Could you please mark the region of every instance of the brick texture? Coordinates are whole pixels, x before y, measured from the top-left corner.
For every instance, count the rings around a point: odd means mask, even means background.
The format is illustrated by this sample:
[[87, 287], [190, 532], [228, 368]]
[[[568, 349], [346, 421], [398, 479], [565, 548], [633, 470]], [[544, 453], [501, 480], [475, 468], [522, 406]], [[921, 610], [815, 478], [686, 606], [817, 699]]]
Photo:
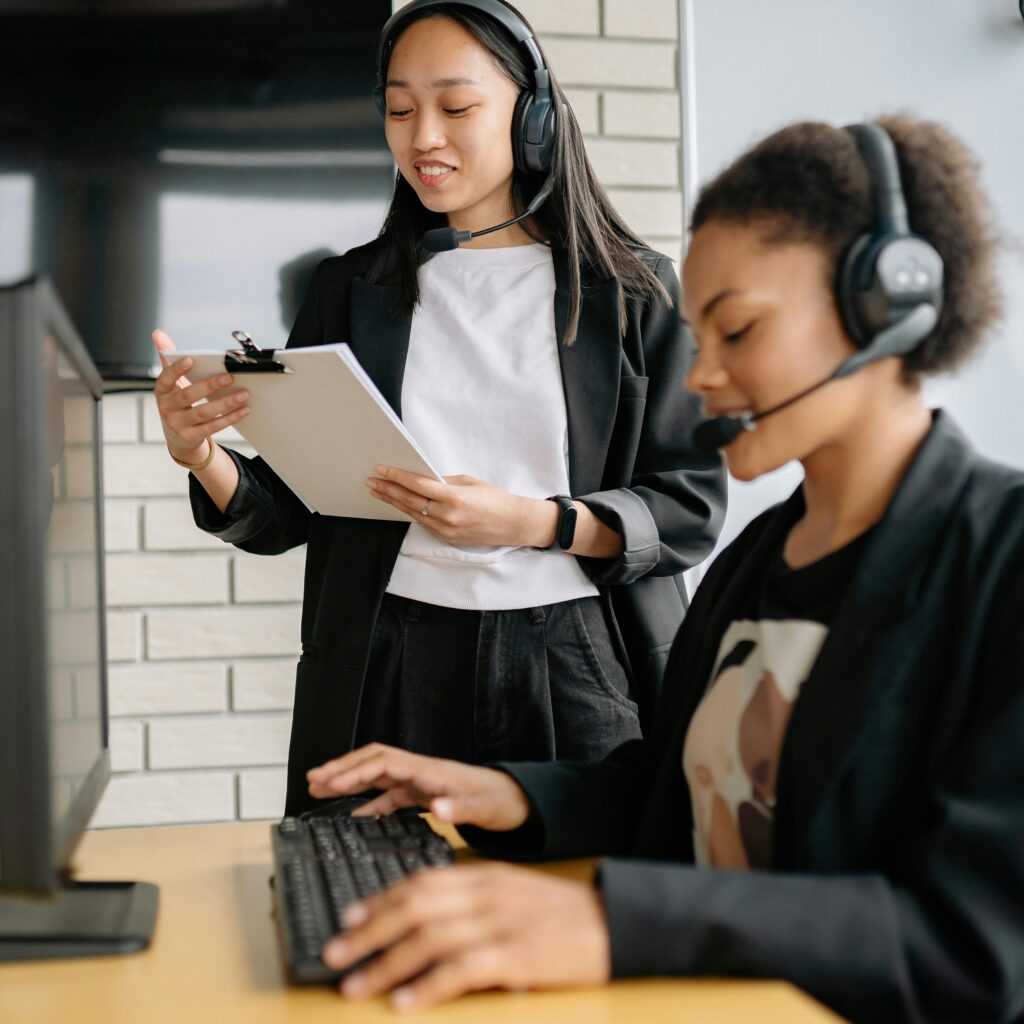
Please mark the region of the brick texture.
[[228, 578], [229, 560], [226, 555], [171, 555], [155, 554], [137, 555], [109, 555], [106, 562], [107, 601], [110, 606], [173, 604], [189, 605], [226, 603], [228, 596]]
[[286, 763], [290, 722], [289, 714], [269, 713], [265, 714], [234, 714], [218, 716], [165, 717], [151, 720], [149, 728], [150, 767], [156, 769], [198, 768], [255, 765], [277, 765]]
[[297, 654], [299, 647], [299, 606], [275, 607], [227, 608], [194, 611], [164, 610], [152, 611], [146, 615], [146, 639], [148, 656], [154, 660], [194, 657], [199, 658]]
[[605, 34], [611, 36], [674, 40], [678, 39], [678, 0], [604, 0]]
[[239, 772], [239, 817], [243, 819], [269, 819], [282, 817], [284, 807], [286, 788], [286, 771], [280, 768], [269, 769], [247, 769]]
[[149, 551], [184, 550], [211, 550], [224, 551], [231, 550], [219, 539], [198, 529], [195, 524], [190, 505], [186, 497], [180, 497], [145, 501], [142, 505], [142, 527], [144, 548]]
[[146, 663], [121, 664], [112, 666], [109, 671], [109, 703], [111, 716], [172, 714], [195, 712], [218, 712], [227, 710], [227, 666], [220, 662], [202, 663], [185, 663], [172, 664]]
[[296, 658], [286, 659], [248, 660], [236, 662], [232, 671], [232, 709], [236, 711], [253, 711], [286, 710], [291, 708], [295, 685]]
[[208, 772], [146, 773], [112, 777], [92, 821], [92, 826], [97, 828], [136, 825], [154, 825], [222, 821], [236, 818], [235, 774], [230, 771]]

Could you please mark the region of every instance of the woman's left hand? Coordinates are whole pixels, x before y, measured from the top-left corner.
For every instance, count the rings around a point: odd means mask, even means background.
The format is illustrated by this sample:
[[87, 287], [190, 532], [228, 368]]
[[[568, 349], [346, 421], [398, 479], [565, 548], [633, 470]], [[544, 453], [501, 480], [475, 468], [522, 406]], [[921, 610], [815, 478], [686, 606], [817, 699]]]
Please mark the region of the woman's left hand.
[[353, 998], [366, 998], [391, 991], [396, 1009], [422, 1009], [475, 990], [498, 988], [513, 990], [600, 985], [610, 977], [610, 947], [605, 916], [598, 893], [590, 884], [558, 878], [522, 868], [495, 864], [424, 870], [350, 908], [345, 919], [348, 930], [325, 945], [322, 958], [329, 967], [341, 970], [381, 950], [374, 960], [342, 981], [340, 992]]
[[448, 543], [465, 546], [525, 546], [541, 544], [540, 535], [544, 528], [541, 516], [548, 510], [553, 534], [556, 514], [554, 505], [546, 511], [543, 501], [514, 495], [467, 475], [445, 476], [444, 483], [393, 467], [376, 466], [376, 475], [368, 478], [367, 485], [374, 496], [401, 511]]

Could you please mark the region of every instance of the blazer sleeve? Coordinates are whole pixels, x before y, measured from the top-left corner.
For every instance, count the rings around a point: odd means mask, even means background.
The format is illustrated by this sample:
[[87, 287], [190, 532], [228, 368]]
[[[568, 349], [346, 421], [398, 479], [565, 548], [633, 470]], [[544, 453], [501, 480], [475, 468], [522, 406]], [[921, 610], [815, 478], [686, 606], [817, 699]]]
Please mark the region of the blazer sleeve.
[[1018, 614], [1024, 600], [1024, 574], [1018, 564], [1015, 583], [1004, 588], [986, 631], [986, 654], [979, 664], [972, 709], [956, 740], [936, 758], [933, 780], [921, 797], [930, 810], [928, 828], [905, 838], [898, 871], [887, 874], [832, 875], [713, 871], [673, 864], [614, 859], [602, 863], [599, 879], [610, 931], [613, 975], [720, 975], [787, 979], [854, 1021], [1014, 1021], [1024, 1019], [1024, 797], [1024, 688], [1019, 684], [1024, 645]]
[[[280, 553], [305, 543], [308, 537], [311, 514], [305, 505], [260, 456], [250, 458], [225, 447], [235, 463], [239, 474], [238, 488], [222, 514], [195, 476], [189, 473], [189, 494], [195, 522], [199, 528], [248, 552], [270, 555]], [[285, 347], [310, 347], [323, 343], [321, 307], [325, 264], [321, 263], [315, 272]]]
[[644, 366], [648, 379], [647, 404], [632, 478], [628, 486], [575, 496], [607, 525], [623, 536], [624, 549], [616, 559], [578, 558], [583, 569], [597, 585], [626, 585], [646, 575], [674, 575], [702, 561], [712, 550], [724, 518], [726, 502], [725, 474], [721, 456], [702, 453], [693, 445], [692, 432], [701, 417], [699, 399], [683, 387], [692, 357], [692, 345], [679, 316], [680, 288], [671, 260], [660, 256], [655, 270], [671, 299], [670, 305], [657, 298], [646, 303], [640, 321]]
[[460, 835], [479, 853], [503, 859], [528, 861], [555, 860], [612, 853], [625, 853], [629, 850], [650, 784], [651, 761], [644, 740], [630, 740], [600, 762], [531, 762], [501, 763], [490, 766], [508, 773], [522, 787], [530, 806], [529, 818], [523, 826], [511, 832], [494, 832], [470, 826], [459, 826]]

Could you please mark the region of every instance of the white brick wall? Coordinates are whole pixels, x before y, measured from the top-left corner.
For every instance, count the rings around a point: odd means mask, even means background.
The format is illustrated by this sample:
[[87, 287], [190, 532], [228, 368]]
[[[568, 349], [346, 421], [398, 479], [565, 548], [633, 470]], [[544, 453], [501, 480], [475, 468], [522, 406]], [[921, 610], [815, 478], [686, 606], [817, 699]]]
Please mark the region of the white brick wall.
[[676, 40], [678, 36], [677, 21], [677, 0], [604, 0], [604, 16], [605, 34], [613, 36]]
[[153, 719], [149, 725], [149, 766], [155, 769], [171, 769], [279, 765], [286, 764], [290, 714], [277, 712], [262, 714], [231, 714], [216, 716], [161, 717]]
[[290, 710], [294, 683], [295, 668], [293, 659], [269, 659], [261, 661], [246, 660], [235, 663], [232, 673], [232, 709], [236, 711]]
[[[104, 399], [108, 636], [112, 761], [115, 773], [93, 823], [98, 827], [274, 817], [281, 813], [299, 626], [304, 550], [264, 559], [238, 551], [195, 529], [188, 503], [186, 473], [166, 457], [159, 419], [150, 396], [116, 395]], [[537, 31], [581, 125], [595, 169], [626, 221], [655, 248], [678, 259], [683, 235], [680, 169], [676, 0], [518, 0]], [[89, 482], [85, 466], [70, 469], [70, 487], [87, 494]], [[248, 453], [238, 433], [232, 430], [220, 436]]]
[[212, 772], [169, 772], [114, 776], [110, 782], [92, 822], [93, 827], [115, 827], [133, 825], [153, 825], [231, 820], [237, 817], [236, 774], [230, 771]]
[[242, 819], [265, 819], [279, 816], [285, 800], [286, 784], [286, 773], [284, 769], [248, 769], [240, 772], [238, 789], [239, 803], [238, 817]]
[[109, 706], [111, 716], [148, 716], [152, 715], [228, 711], [228, 667], [220, 662], [200, 663], [176, 662], [176, 663], [111, 664], [109, 671]]

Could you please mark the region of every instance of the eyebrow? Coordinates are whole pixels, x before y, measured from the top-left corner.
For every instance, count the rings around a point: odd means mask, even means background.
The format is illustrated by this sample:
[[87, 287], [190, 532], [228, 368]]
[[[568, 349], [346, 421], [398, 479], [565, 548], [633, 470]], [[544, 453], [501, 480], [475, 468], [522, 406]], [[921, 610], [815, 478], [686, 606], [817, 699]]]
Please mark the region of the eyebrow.
[[[703, 320], [707, 318], [713, 310], [720, 302], [729, 297], [740, 294], [739, 290], [732, 288], [722, 290], [718, 293], [706, 303], [701, 311], [699, 319]], [[684, 325], [692, 328], [692, 323], [680, 314], [680, 319]]]
[[[471, 85], [475, 86], [480, 84], [478, 81], [470, 78], [458, 77], [439, 79], [431, 83], [431, 87], [435, 89], [451, 88], [458, 86]], [[389, 79], [385, 87], [409, 88], [409, 82], [405, 80]]]

